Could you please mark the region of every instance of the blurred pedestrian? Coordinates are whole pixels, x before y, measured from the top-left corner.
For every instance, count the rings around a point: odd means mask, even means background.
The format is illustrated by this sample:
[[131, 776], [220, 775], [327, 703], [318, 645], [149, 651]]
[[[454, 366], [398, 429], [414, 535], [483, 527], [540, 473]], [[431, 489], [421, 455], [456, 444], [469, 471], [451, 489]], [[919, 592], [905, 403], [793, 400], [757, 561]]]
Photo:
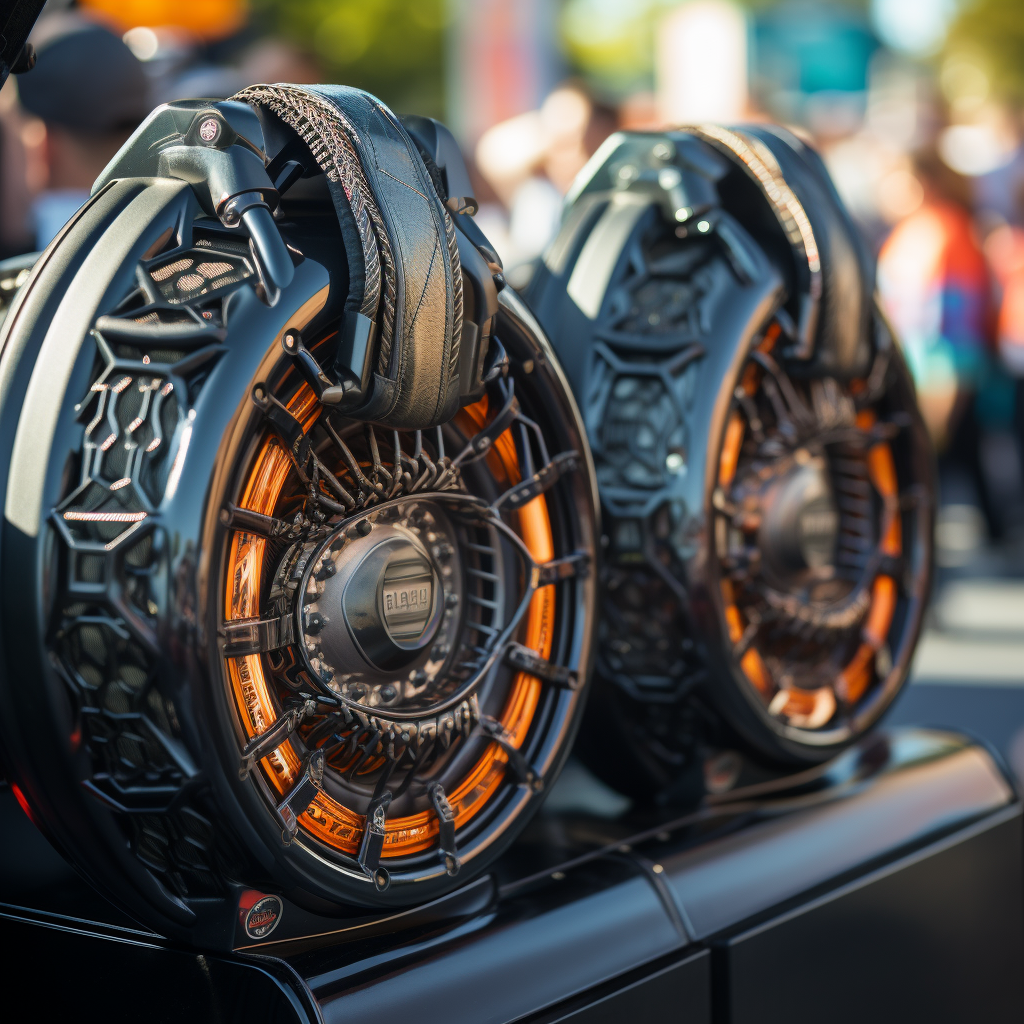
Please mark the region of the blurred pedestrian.
[[1014, 382], [1013, 417], [1013, 430], [1017, 451], [1019, 475], [1024, 477], [1024, 228], [1019, 226], [1024, 220], [1024, 183], [1018, 189], [1015, 207], [1011, 210], [1012, 220], [994, 229], [986, 240], [986, 250], [1002, 290], [997, 326], [997, 343], [1003, 369]]
[[[15, 86], [12, 82], [0, 92], [0, 261], [33, 250], [34, 241], [29, 223], [28, 210], [31, 199], [31, 162], [25, 142], [25, 118], [17, 103]], [[0, 305], [4, 301], [0, 295]]]
[[878, 284], [883, 303], [900, 337], [915, 380], [921, 409], [946, 474], [961, 471], [972, 480], [979, 504], [994, 538], [1003, 532], [983, 466], [977, 398], [991, 375], [993, 326], [992, 283], [970, 211], [970, 192], [964, 179], [946, 165], [932, 148], [913, 155], [912, 172], [920, 185], [920, 203], [897, 224], [881, 248], [878, 269]]
[[517, 287], [526, 282], [525, 274], [515, 275], [516, 266], [525, 267], [542, 253], [560, 226], [563, 197], [586, 162], [617, 125], [615, 112], [594, 99], [579, 83], [569, 82], [552, 91], [538, 110], [522, 114], [494, 126], [482, 135], [475, 153], [478, 168], [507, 209], [507, 230], [497, 226], [498, 246]]
[[87, 198], [93, 182], [150, 109], [148, 79], [139, 60], [116, 34], [74, 12], [61, 12], [42, 17], [30, 38], [38, 54], [35, 67], [18, 78], [19, 99], [26, 112], [39, 119], [46, 129], [42, 150], [45, 167], [45, 186], [32, 203], [36, 248], [44, 248]]

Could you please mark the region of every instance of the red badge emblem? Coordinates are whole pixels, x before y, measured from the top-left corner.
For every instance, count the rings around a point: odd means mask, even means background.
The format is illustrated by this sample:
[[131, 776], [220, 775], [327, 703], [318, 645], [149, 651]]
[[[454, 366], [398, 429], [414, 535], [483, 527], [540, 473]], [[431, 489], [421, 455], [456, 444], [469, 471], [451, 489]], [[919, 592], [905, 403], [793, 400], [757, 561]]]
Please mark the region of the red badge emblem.
[[250, 939], [256, 940], [265, 938], [274, 930], [281, 918], [284, 905], [279, 897], [250, 890], [242, 894], [239, 904], [239, 916], [246, 935]]

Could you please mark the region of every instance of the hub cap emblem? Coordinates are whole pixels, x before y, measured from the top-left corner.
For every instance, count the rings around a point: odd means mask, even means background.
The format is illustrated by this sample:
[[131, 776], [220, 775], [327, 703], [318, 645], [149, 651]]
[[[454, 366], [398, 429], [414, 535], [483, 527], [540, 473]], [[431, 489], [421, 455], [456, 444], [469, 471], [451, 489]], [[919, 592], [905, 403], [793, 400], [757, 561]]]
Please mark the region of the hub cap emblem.
[[383, 576], [379, 599], [381, 617], [392, 640], [407, 642], [418, 640], [423, 633], [432, 614], [434, 602], [434, 575], [429, 565], [424, 559], [417, 558], [409, 560], [396, 560], [388, 564]]

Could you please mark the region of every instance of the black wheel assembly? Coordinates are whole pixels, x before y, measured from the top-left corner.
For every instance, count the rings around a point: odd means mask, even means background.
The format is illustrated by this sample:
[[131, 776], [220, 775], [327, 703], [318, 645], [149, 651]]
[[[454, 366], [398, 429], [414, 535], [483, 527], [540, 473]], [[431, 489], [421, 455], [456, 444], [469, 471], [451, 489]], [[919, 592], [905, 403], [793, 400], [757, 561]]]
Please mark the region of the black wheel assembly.
[[[495, 287], [496, 259], [470, 218], [475, 206], [451, 136], [435, 122], [410, 118], [408, 129], [375, 99], [352, 89], [255, 87], [231, 102], [170, 104], [155, 111], [97, 183], [92, 199], [37, 262], [4, 323], [0, 432], [5, 511], [0, 562], [4, 600], [0, 727], [10, 780], [41, 827], [100, 889], [150, 926], [192, 942], [231, 945], [236, 913], [267, 892], [328, 916], [345, 904], [392, 907], [437, 897], [477, 875], [515, 836], [559, 770], [578, 723], [593, 631], [596, 494], [586, 441], [569, 389], [541, 331], [515, 294]], [[246, 922], [265, 936], [280, 911]]]
[[690, 798], [764, 776], [766, 767], [820, 763], [877, 722], [904, 681], [920, 627], [932, 563], [933, 464], [904, 359], [874, 301], [871, 263], [816, 154], [784, 130], [756, 127], [615, 135], [584, 171], [571, 196], [561, 232], [531, 281], [529, 297], [569, 373], [591, 438], [602, 504], [606, 554], [597, 677], [581, 748], [591, 766], [610, 783], [642, 797]]

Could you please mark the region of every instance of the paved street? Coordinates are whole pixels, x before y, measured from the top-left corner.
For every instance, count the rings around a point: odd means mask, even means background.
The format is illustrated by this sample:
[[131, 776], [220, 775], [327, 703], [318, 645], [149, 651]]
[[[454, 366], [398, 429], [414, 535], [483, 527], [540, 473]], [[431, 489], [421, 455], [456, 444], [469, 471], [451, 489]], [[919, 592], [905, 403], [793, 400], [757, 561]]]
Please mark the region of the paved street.
[[987, 740], [1001, 752], [1024, 784], [1024, 577], [1019, 575], [1021, 551], [1019, 546], [980, 551], [967, 565], [940, 570], [929, 616], [929, 625], [916, 654], [911, 684], [906, 688], [887, 720], [891, 724], [920, 724], [956, 728]]

